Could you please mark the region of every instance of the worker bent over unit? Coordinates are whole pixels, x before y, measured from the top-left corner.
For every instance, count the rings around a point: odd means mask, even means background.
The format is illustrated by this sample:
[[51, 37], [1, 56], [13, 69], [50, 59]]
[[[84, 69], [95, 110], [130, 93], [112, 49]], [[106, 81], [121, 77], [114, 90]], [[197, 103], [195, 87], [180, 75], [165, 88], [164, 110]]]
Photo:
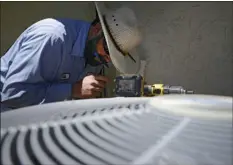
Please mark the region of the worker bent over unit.
[[60, 101], [76, 98], [91, 98], [95, 97], [102, 91], [109, 79], [99, 74], [103, 67], [108, 67], [111, 63], [122, 73], [135, 73], [139, 70], [140, 64], [138, 57], [130, 55], [128, 52], [140, 44], [141, 40], [141, 34], [138, 29], [137, 20], [134, 13], [131, 9], [124, 7], [118, 9], [114, 11], [109, 11], [103, 14], [101, 9], [96, 2], [97, 18], [91, 23], [79, 20], [65, 19], [58, 19], [50, 18], [39, 21], [27, 28], [18, 38], [10, 48], [1, 58], [1, 111], [28, 106]]

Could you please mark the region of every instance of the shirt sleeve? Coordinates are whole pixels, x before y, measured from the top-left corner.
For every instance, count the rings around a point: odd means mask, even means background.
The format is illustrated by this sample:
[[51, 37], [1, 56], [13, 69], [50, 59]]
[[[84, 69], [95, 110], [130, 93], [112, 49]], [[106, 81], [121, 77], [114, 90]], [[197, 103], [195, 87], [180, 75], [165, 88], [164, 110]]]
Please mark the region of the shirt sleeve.
[[23, 39], [22, 44], [20, 50], [16, 54], [7, 73], [5, 81], [3, 86], [1, 98], [2, 102], [10, 107], [17, 108], [26, 106], [39, 104], [52, 102], [57, 101], [61, 101], [69, 98], [71, 94], [71, 89], [72, 85], [64, 83], [56, 83], [53, 81], [61, 63], [63, 55], [64, 44], [64, 40], [60, 37], [55, 35], [49, 34], [43, 34], [37, 33], [35, 34], [27, 34]]

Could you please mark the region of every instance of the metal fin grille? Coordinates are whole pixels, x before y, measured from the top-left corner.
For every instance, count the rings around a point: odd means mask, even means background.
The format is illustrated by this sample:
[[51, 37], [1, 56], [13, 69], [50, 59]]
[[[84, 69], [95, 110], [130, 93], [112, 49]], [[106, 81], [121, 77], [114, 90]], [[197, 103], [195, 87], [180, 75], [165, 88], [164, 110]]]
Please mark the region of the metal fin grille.
[[154, 108], [145, 104], [134, 104], [130, 106], [133, 110], [131, 111], [124, 106], [117, 110], [97, 109], [87, 112], [82, 116], [83, 112], [75, 116], [71, 115], [62, 120], [35, 124], [29, 124], [24, 126], [1, 129], [1, 164], [5, 165], [28, 164], [40, 165], [47, 164], [81, 164], [85, 165], [96, 164], [152, 164], [183, 165], [187, 164], [204, 165], [232, 165], [232, 121], [221, 119], [209, 119], [174, 115], [166, 113], [162, 110]]
[[137, 103], [133, 104], [117, 105], [113, 106], [101, 108], [97, 108], [92, 110], [79, 110], [78, 112], [76, 111], [69, 112], [67, 115], [67, 113], [63, 115], [60, 115], [60, 117], [56, 119], [63, 119], [79, 117], [84, 116], [96, 114], [101, 114], [108, 113], [112, 111], [127, 111], [125, 110], [132, 111], [132, 110], [134, 111], [145, 108], [145, 104], [141, 103]]

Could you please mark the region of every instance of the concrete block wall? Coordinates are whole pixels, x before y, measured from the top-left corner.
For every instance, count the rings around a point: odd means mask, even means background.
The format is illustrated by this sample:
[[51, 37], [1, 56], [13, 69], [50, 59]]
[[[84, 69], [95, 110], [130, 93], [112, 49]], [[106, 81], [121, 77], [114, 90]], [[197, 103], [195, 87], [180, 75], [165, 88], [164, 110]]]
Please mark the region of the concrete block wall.
[[139, 24], [144, 35], [144, 39], [142, 45], [133, 53], [138, 53], [142, 58], [146, 58], [147, 64], [145, 71], [146, 79], [148, 83], [164, 83], [174, 85], [181, 85], [185, 87], [190, 88], [196, 91], [196, 93], [209, 94], [232, 96], [233, 92], [232, 72], [233, 54], [233, 2], [106, 2], [106, 6], [113, 9], [123, 5], [130, 7], [135, 11], [139, 20]]

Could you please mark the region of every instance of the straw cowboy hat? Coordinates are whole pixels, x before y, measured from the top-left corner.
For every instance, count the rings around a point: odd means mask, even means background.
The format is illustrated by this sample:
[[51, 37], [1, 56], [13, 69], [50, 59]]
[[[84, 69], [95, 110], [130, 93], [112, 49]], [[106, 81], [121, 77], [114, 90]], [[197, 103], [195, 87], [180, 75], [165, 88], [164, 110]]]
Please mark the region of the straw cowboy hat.
[[125, 74], [133, 74], [138, 72], [140, 68], [140, 63], [141, 63], [140, 59], [138, 55], [130, 55], [129, 52], [135, 48], [140, 44], [141, 40], [141, 35], [134, 12], [129, 8], [125, 7], [121, 7], [114, 11], [110, 11], [103, 6], [98, 3], [100, 2], [95, 2], [95, 4], [100, 22], [102, 27], [105, 38], [109, 52], [110, 57], [113, 64], [118, 71]]

